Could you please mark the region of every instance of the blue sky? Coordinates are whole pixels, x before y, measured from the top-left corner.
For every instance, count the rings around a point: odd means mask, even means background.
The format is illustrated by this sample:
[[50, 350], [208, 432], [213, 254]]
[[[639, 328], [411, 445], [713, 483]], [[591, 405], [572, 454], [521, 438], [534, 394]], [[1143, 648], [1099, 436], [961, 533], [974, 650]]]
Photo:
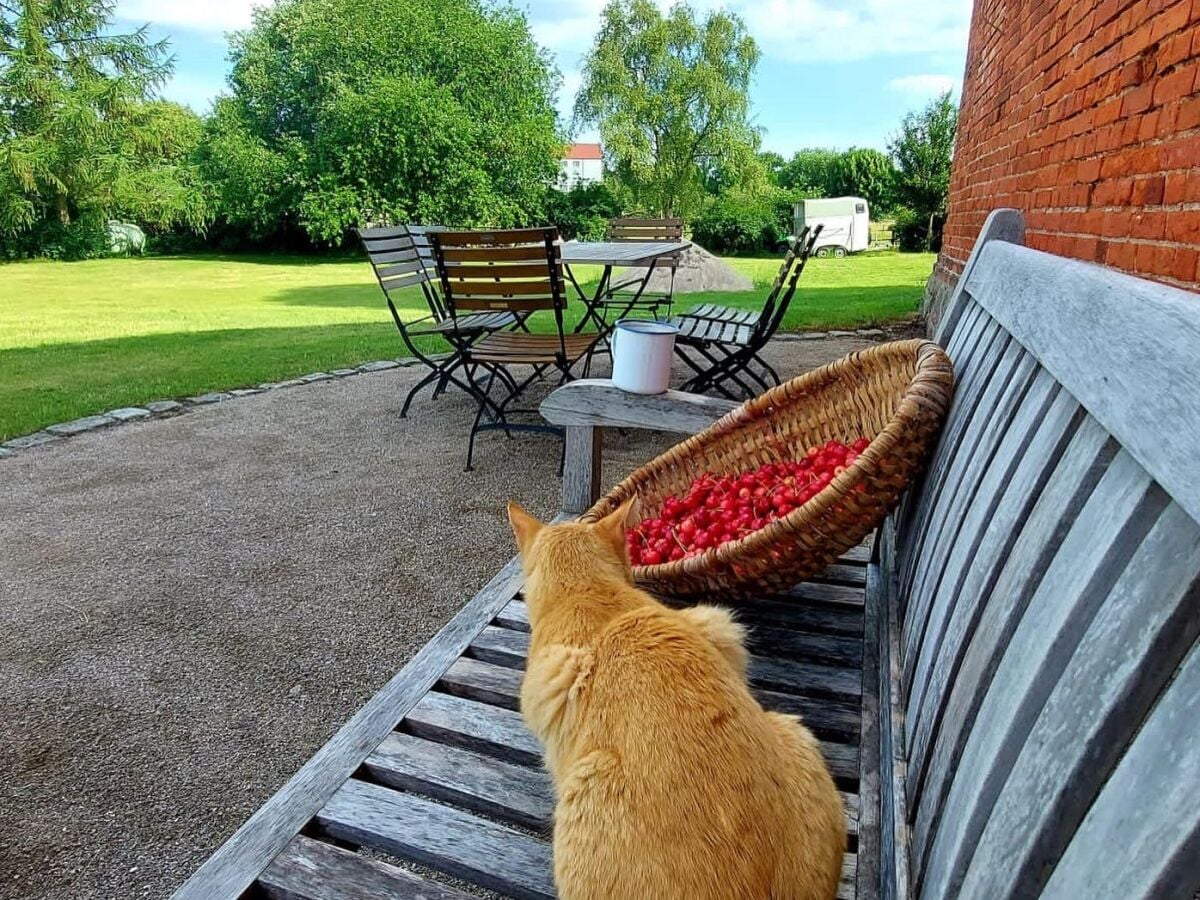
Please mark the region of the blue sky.
[[[904, 112], [948, 88], [959, 94], [964, 66], [971, 0], [794, 0], [692, 0], [697, 9], [723, 7], [742, 15], [764, 54], [751, 93], [756, 122], [765, 130], [763, 147], [786, 155], [803, 146], [869, 146], [884, 149]], [[250, 24], [251, 0], [118, 0], [117, 14], [122, 24], [150, 22], [155, 35], [170, 38], [176, 58], [175, 78], [164, 88], [164, 95], [204, 112], [212, 98], [224, 89], [227, 70], [225, 33]], [[537, 41], [554, 53], [565, 82], [558, 103], [568, 121], [582, 57], [595, 34], [604, 0], [517, 0], [517, 6], [526, 10]]]

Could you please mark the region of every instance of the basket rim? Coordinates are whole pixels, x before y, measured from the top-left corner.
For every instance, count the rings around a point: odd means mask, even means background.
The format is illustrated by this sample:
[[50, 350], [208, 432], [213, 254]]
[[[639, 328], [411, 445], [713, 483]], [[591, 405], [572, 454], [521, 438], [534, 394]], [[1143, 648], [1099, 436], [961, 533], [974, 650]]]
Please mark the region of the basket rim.
[[[939, 388], [947, 386], [947, 357], [940, 345], [922, 338], [884, 343], [856, 351], [774, 387], [728, 412], [706, 429], [684, 440], [645, 465], [663, 466], [754, 421], [768, 416], [778, 406], [796, 402], [789, 394], [802, 395], [807, 388], [827, 382], [831, 375], [844, 369], [862, 367], [863, 361], [878, 358], [915, 359], [915, 369], [903, 391], [892, 415], [855, 461], [819, 492], [790, 513], [741, 538], [718, 545], [694, 557], [634, 568], [639, 580], [668, 580], [681, 575], [703, 575], [713, 562], [735, 566], [741, 557], [762, 555], [781, 537], [793, 537], [822, 515], [835, 503], [840, 502], [860, 483], [878, 473], [879, 460], [892, 452], [901, 440], [905, 425], [913, 419], [921, 403], [917, 398], [923, 386]], [[622, 480], [584, 514], [582, 520], [593, 521], [638, 492], [644, 465]]]

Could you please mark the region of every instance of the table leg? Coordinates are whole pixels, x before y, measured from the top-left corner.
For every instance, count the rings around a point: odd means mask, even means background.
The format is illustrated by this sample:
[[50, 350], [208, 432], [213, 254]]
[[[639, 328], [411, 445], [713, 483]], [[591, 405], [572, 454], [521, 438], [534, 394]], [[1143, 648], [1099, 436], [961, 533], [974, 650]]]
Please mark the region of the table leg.
[[612, 264], [606, 264], [594, 295], [590, 300], [582, 290], [569, 265], [564, 264], [564, 268], [569, 279], [580, 299], [585, 304], [585, 313], [573, 331], [578, 334], [583, 331], [591, 320], [595, 321], [600, 332], [605, 334], [610, 328], [596, 309], [600, 308], [611, 277]]

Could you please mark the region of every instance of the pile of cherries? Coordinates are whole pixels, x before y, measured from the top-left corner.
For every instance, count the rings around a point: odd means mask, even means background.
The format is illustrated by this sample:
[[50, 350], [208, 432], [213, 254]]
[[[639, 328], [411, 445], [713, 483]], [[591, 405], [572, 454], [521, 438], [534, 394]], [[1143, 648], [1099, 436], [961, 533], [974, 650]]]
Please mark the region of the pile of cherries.
[[801, 460], [768, 463], [754, 470], [730, 475], [705, 474], [695, 479], [685, 494], [666, 497], [658, 516], [648, 518], [627, 530], [627, 543], [630, 560], [634, 566], [647, 566], [694, 557], [724, 543], [741, 539], [801, 506], [831, 483], [833, 479], [851, 465], [871, 442], [864, 436], [849, 445], [833, 440], [819, 447], [812, 447]]

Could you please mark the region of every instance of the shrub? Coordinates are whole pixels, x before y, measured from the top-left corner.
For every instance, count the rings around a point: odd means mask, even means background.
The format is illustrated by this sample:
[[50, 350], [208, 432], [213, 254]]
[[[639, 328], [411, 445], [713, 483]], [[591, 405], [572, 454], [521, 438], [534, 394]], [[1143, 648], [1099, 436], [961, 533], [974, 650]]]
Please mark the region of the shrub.
[[10, 260], [37, 257], [43, 257], [64, 261], [73, 261], [107, 256], [111, 255], [110, 241], [104, 217], [98, 213], [81, 215], [67, 225], [53, 220], [46, 220], [29, 229], [13, 235], [0, 236], [0, 258]]
[[697, 243], [715, 254], [756, 255], [775, 253], [787, 240], [792, 230], [792, 208], [798, 192], [772, 188], [750, 190], [735, 188], [712, 199], [703, 212], [692, 224], [693, 237]]
[[927, 233], [929, 229], [929, 220], [906, 207], [897, 208], [895, 215], [894, 236], [900, 250], [908, 252], [922, 252], [928, 249], [934, 252], [940, 252], [942, 240], [942, 230], [945, 223], [945, 215], [935, 215], [933, 219], [933, 235], [931, 244], [927, 245]]
[[593, 184], [577, 185], [568, 192], [552, 189], [547, 200], [547, 212], [548, 222], [557, 226], [563, 239], [600, 240], [604, 238], [608, 221], [621, 214], [621, 205], [607, 184], [602, 181]]

